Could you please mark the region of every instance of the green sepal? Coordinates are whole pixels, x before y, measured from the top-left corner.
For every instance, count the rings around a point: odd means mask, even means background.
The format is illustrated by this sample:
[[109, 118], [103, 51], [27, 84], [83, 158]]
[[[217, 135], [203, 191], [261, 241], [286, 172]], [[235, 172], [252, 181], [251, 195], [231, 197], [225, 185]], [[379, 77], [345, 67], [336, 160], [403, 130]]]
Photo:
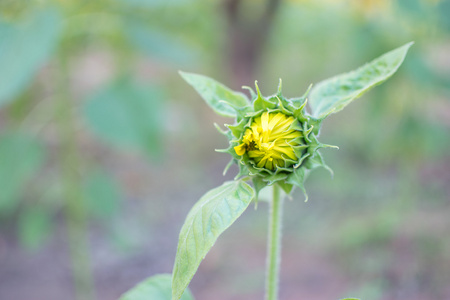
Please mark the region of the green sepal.
[[258, 86], [257, 81], [255, 81], [255, 85], [257, 93], [257, 96], [253, 103], [253, 108], [255, 112], [268, 109], [275, 109], [277, 105], [277, 103], [263, 97]]
[[282, 98], [278, 96], [276, 98], [278, 102], [278, 106], [277, 109], [280, 110], [283, 114], [291, 116], [293, 115], [293, 113], [292, 111], [287, 109], [286, 107], [289, 107], [289, 103], [285, 100], [283, 102], [283, 98]]
[[235, 163], [235, 159], [233, 157], [229, 162], [224, 169], [223, 174], [223, 176], [225, 176], [231, 166]]
[[325, 163], [323, 158], [320, 152], [316, 151], [307, 161], [306, 160], [304, 165], [307, 169], [311, 170], [315, 169], [319, 167], [323, 167], [324, 168], [329, 172], [331, 177], [335, 176], [334, 175], [334, 173], [332, 169]]
[[266, 182], [267, 182], [267, 185], [271, 185], [275, 183], [276, 182], [281, 181], [287, 178], [288, 174], [284, 172], [283, 173], [279, 172], [281, 173], [277, 173], [270, 175], [266, 176], [262, 179]]
[[277, 91], [277, 95], [281, 97], [282, 97], [282, 80], [283, 79], [279, 78], [279, 82]]
[[245, 89], [249, 91], [250, 93], [251, 99], [255, 99], [257, 96], [257, 95], [253, 89], [251, 87], [247, 86], [242, 86], [242, 89]]
[[302, 164], [311, 154], [310, 153], [306, 153], [302, 155], [298, 162], [298, 163], [293, 166], [294, 168], [295, 169], [299, 168]]
[[255, 192], [255, 201], [257, 204], [258, 200], [259, 192], [264, 188], [268, 185], [267, 184], [262, 178], [263, 177], [258, 176], [254, 176], [253, 178], [252, 176], [252, 181]]
[[250, 175], [250, 173], [247, 166], [240, 161], [238, 161], [239, 171], [239, 172], [235, 177], [234, 179], [237, 180], [240, 178], [245, 177]]
[[308, 200], [308, 197], [304, 184], [305, 181], [309, 171], [306, 168], [302, 167], [294, 170], [294, 172], [288, 176], [287, 180], [286, 178], [286, 183], [290, 184], [299, 188], [303, 193], [305, 197], [305, 202], [309, 201]]
[[219, 125], [216, 123], [214, 123], [214, 126], [220, 134], [222, 134], [229, 138], [230, 136], [230, 131], [226, 131], [221, 128], [220, 125]]
[[295, 110], [294, 115], [299, 112], [303, 113], [307, 103], [307, 97], [313, 85], [311, 83], [308, 88], [304, 94], [300, 97], [297, 97], [288, 99], [289, 102], [294, 109]]
[[278, 181], [277, 183], [283, 190], [287, 195], [291, 195], [290, 194], [293, 190], [293, 185], [285, 182], [286, 181]]
[[232, 125], [230, 125], [226, 124], [225, 126], [229, 128], [234, 136], [239, 139], [242, 135], [246, 126], [249, 126], [249, 120], [247, 119], [241, 119], [239, 123]]
[[309, 119], [308, 123], [314, 127], [313, 129], [313, 133], [316, 135], [319, 135], [321, 126], [323, 121], [326, 117], [319, 119], [315, 118], [310, 116]]

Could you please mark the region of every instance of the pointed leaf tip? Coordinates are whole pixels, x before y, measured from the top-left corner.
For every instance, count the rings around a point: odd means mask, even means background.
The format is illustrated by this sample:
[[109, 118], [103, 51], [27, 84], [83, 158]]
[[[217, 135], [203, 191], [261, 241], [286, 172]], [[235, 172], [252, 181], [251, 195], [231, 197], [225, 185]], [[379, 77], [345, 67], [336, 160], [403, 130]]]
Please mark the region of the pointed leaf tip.
[[250, 104], [250, 102], [245, 94], [238, 92], [232, 90], [221, 83], [213, 79], [203, 75], [181, 71], [179, 71], [180, 76], [197, 91], [197, 92], [214, 111], [218, 114], [227, 117], [236, 117], [236, 112], [233, 107], [241, 108]]
[[400, 47], [388, 52], [359, 68], [353, 71], [339, 75], [323, 81], [314, 86], [310, 93], [310, 105], [314, 118], [322, 119], [331, 114], [341, 110], [355, 99], [359, 97], [372, 88], [382, 83], [392, 76], [398, 69], [403, 62], [406, 55], [413, 42], [410, 42]]

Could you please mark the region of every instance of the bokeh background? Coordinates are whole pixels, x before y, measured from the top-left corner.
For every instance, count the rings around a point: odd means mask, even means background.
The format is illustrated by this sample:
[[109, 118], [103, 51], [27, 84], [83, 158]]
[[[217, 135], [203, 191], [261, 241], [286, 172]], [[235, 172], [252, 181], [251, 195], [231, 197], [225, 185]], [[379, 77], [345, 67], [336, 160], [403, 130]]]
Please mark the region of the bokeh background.
[[[233, 122], [215, 115], [180, 77], [177, 70], [203, 73], [237, 90], [257, 80], [264, 95], [274, 94], [280, 77], [286, 97], [301, 96], [310, 84], [352, 69], [409, 41], [416, 41], [401, 68], [395, 76], [323, 123], [320, 141], [340, 146], [340, 150], [322, 150], [335, 175], [333, 180], [325, 170], [314, 171], [306, 184], [310, 199], [306, 204], [300, 191], [286, 202], [280, 300], [328, 300], [351, 296], [369, 300], [403, 300], [450, 299], [450, 0], [96, 0], [37, 1], [1, 0], [0, 5], [0, 300], [115, 299], [140, 281], [157, 273], [171, 273], [179, 230], [188, 211], [202, 194], [236, 175], [235, 167], [223, 178], [222, 171], [230, 158], [213, 150], [228, 144], [212, 125]], [[197, 300], [263, 299], [267, 214], [267, 205], [262, 201], [256, 210], [252, 207], [218, 240], [189, 286]]]

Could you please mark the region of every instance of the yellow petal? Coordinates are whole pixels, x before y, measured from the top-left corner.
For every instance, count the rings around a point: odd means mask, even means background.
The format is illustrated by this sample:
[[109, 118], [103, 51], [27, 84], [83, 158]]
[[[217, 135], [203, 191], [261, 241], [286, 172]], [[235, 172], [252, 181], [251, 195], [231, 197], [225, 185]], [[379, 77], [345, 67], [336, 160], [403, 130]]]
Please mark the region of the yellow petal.
[[235, 147], [234, 148], [234, 149], [237, 155], [242, 156], [246, 151], [246, 144], [243, 143]]

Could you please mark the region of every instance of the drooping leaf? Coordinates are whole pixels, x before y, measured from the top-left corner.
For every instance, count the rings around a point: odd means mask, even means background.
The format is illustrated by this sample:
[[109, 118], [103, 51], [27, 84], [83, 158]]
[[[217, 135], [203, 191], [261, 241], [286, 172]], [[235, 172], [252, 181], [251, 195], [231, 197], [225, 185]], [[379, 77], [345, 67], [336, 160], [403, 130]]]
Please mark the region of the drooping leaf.
[[4, 23], [0, 19], [0, 107], [13, 99], [30, 81], [39, 68], [44, 64], [51, 54], [57, 43], [59, 35], [61, 31], [61, 17], [57, 11], [53, 9], [48, 9], [41, 11], [37, 11], [30, 15], [24, 24], [15, 25]]
[[236, 118], [236, 110], [232, 107], [241, 108], [249, 105], [249, 101], [245, 94], [233, 91], [224, 85], [209, 77], [197, 74], [184, 72], [180, 72], [180, 74], [186, 82], [190, 84], [206, 102], [217, 114], [228, 117]]
[[11, 133], [0, 137], [0, 181], [1, 185], [0, 198], [0, 215], [7, 214], [14, 210], [18, 203], [19, 198], [24, 190], [24, 186], [27, 182], [37, 171], [44, 161], [44, 150], [39, 141], [27, 135], [19, 133]]
[[90, 214], [97, 217], [107, 218], [117, 214], [120, 208], [121, 192], [118, 183], [107, 173], [103, 171], [95, 171], [86, 177], [83, 183], [84, 193], [84, 199], [87, 201], [86, 206]]
[[395, 73], [402, 63], [409, 49], [413, 43], [409, 43], [383, 55], [369, 63], [351, 72], [342, 74], [323, 81], [314, 86], [310, 92], [309, 101], [312, 110], [313, 116], [319, 119], [323, 119], [331, 113], [335, 113], [341, 110], [351, 102], [375, 86], [381, 84]]
[[230, 181], [206, 193], [194, 206], [189, 213], [182, 228], [180, 233], [177, 252], [174, 265], [172, 287], [173, 285], [172, 300], [178, 300], [196, 272], [201, 262], [213, 245], [218, 237], [243, 213], [250, 203], [254, 196], [254, 191], [249, 185], [241, 181]]
[[101, 90], [94, 95], [85, 103], [84, 114], [92, 130], [105, 140], [117, 146], [139, 150], [155, 158], [160, 156], [162, 149], [162, 132], [164, 129], [163, 121], [164, 114], [163, 105], [164, 97], [162, 93], [159, 89], [150, 87], [144, 87], [127, 80], [121, 80], [115, 82]]
[[[130, 290], [121, 296], [120, 300], [170, 300], [172, 293], [171, 282], [172, 276], [169, 274], [158, 274], [147, 279], [140, 283]], [[186, 290], [183, 294], [180, 299], [183, 300], [194, 300], [189, 290]]]

